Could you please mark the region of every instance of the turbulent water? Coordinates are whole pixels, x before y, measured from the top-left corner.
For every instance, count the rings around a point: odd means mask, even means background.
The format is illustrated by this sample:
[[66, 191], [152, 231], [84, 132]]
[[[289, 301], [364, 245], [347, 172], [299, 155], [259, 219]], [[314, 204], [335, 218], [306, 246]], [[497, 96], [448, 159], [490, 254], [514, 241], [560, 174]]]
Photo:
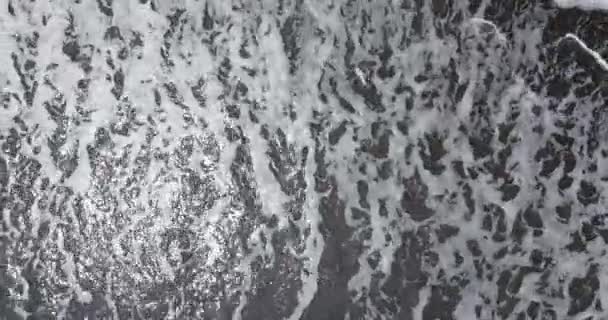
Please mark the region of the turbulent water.
[[600, 58], [608, 53], [608, 13], [557, 8], [553, 1], [527, 0], [215, 0], [0, 0], [0, 319], [135, 319], [352, 320], [375, 319], [608, 319], [608, 192], [608, 64]]

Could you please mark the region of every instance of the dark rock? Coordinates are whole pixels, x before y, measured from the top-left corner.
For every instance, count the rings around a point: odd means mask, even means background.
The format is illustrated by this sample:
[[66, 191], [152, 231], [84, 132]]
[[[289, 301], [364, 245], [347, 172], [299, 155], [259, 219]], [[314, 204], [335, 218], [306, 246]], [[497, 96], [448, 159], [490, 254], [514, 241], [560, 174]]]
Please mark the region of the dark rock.
[[577, 192], [577, 198], [582, 205], [586, 206], [598, 203], [599, 198], [599, 194], [595, 186], [590, 182], [583, 180], [580, 183], [579, 188]]
[[70, 40], [66, 42], [64, 42], [62, 49], [63, 53], [70, 58], [71, 61], [73, 62], [77, 61], [80, 54], [80, 47], [77, 41], [75, 40]]
[[445, 169], [445, 165], [441, 164], [440, 161], [447, 152], [443, 146], [443, 139], [439, 136], [437, 132], [430, 134], [425, 134], [426, 145], [421, 142], [419, 144], [421, 147], [420, 156], [423, 161], [423, 167], [430, 172], [435, 175], [440, 175]]
[[492, 220], [492, 216], [488, 214], [487, 214], [483, 216], [482, 222], [481, 229], [485, 231], [492, 231], [492, 227], [493, 223]]
[[597, 236], [597, 234], [593, 225], [587, 222], [583, 222], [582, 225], [581, 229], [581, 233], [583, 236], [586, 242], [589, 242], [594, 240]]
[[377, 268], [381, 259], [381, 255], [380, 252], [376, 251], [374, 251], [368, 256], [367, 261], [370, 267], [374, 270]]
[[548, 177], [551, 175], [560, 164], [561, 160], [557, 157], [555, 157], [544, 161], [543, 160], [541, 172], [539, 173], [541, 176]]
[[112, 26], [105, 30], [104, 39], [107, 40], [112, 40], [114, 39], [123, 40], [120, 30], [117, 26]]
[[509, 136], [511, 132], [515, 126], [515, 122], [510, 124], [500, 124], [498, 127], [499, 131], [499, 135], [498, 139], [501, 143], [506, 144], [508, 140]]
[[570, 219], [571, 215], [571, 205], [569, 204], [562, 204], [564, 205], [560, 205], [556, 206], [555, 211], [558, 216], [557, 220], [563, 223], [568, 223]]
[[125, 77], [123, 72], [122, 69], [115, 71], [113, 78], [114, 82], [114, 86], [111, 90], [112, 93], [117, 100], [119, 100], [123, 93], [124, 87]]
[[530, 206], [524, 212], [523, 216], [525, 221], [526, 221], [527, 225], [533, 228], [543, 228], [543, 222], [541, 217], [538, 211]]
[[473, 257], [480, 257], [483, 253], [480, 248], [479, 244], [476, 240], [472, 239], [471, 240], [467, 240], [466, 244]]
[[6, 161], [3, 157], [0, 157], [0, 190], [2, 190], [7, 187], [10, 175], [7, 162]]
[[209, 9], [209, 4], [207, 3], [205, 3], [205, 8], [204, 12], [203, 21], [202, 25], [204, 29], [209, 30], [213, 29], [214, 25], [214, 20], [211, 16]]
[[598, 278], [598, 265], [591, 265], [588, 270], [586, 276], [573, 278], [568, 287], [568, 293], [570, 297], [570, 303], [568, 311], [568, 315], [571, 316], [581, 313], [591, 306], [598, 290], [600, 285], [600, 282]]
[[296, 72], [297, 68], [297, 63], [299, 56], [301, 46], [299, 44], [302, 40], [301, 30], [303, 22], [303, 19], [300, 15], [294, 14], [288, 17], [283, 24], [280, 30], [280, 34], [283, 41], [283, 46], [290, 64], [289, 68], [289, 72], [292, 74]]
[[112, 4], [113, 0], [95, 0], [97, 1], [98, 9], [105, 15], [109, 17], [112, 17], [113, 15]]
[[584, 252], [588, 249], [586, 249], [586, 244], [578, 232], [575, 232], [570, 235], [572, 240], [572, 242], [566, 246], [566, 249], [573, 252]]
[[576, 157], [572, 152], [568, 151], [563, 153], [562, 156], [564, 163], [564, 173], [569, 173], [573, 171], [576, 165]]
[[448, 238], [455, 236], [459, 233], [460, 229], [459, 227], [447, 224], [441, 224], [438, 229], [435, 230], [439, 243], [445, 243]]
[[526, 314], [532, 319], [537, 319], [539, 315], [541, 306], [539, 302], [533, 301], [532, 300], [529, 304], [527, 309], [526, 310]]
[[377, 168], [378, 175], [382, 180], [386, 180], [390, 179], [393, 175], [393, 161], [390, 159], [383, 161], [382, 164]]
[[22, 146], [22, 140], [19, 134], [15, 128], [10, 128], [9, 133], [4, 142], [3, 142], [1, 147], [3, 152], [4, 152], [11, 157], [16, 157], [18, 154]]
[[565, 175], [558, 181], [558, 185], [559, 189], [563, 190], [567, 189], [572, 185], [574, 180], [572, 177]]
[[234, 104], [230, 104], [225, 107], [228, 117], [232, 119], [239, 119], [240, 117], [240, 109], [238, 105]]
[[467, 175], [466, 171], [465, 171], [463, 162], [459, 160], [456, 160], [452, 162], [452, 166], [454, 170], [455, 170], [459, 177], [463, 179], [467, 179], [468, 178]]
[[370, 207], [367, 197], [369, 191], [369, 187], [366, 181], [362, 180], [358, 180], [360, 181], [357, 181], [357, 189], [359, 196], [359, 205], [363, 208], [369, 209]]
[[405, 190], [402, 195], [401, 202], [401, 206], [410, 216], [414, 221], [422, 221], [431, 217], [434, 213], [434, 211], [426, 206], [426, 202], [428, 195], [428, 188], [424, 183], [418, 171], [416, 170], [413, 176], [404, 180], [403, 183]]
[[345, 133], [347, 129], [346, 126], [347, 122], [346, 121], [342, 121], [339, 126], [334, 129], [330, 132], [328, 137], [330, 145], [336, 145]]
[[526, 225], [524, 224], [524, 220], [522, 216], [523, 216], [521, 212], [519, 212], [516, 217], [512, 227], [511, 235], [516, 241], [521, 242], [528, 231]]
[[374, 157], [379, 159], [383, 159], [387, 158], [390, 150], [390, 139], [391, 135], [390, 131], [385, 131], [378, 139], [377, 143], [371, 145], [367, 148], [367, 152], [369, 152]]
[[462, 297], [461, 292], [461, 288], [458, 286], [453, 286], [445, 284], [438, 286], [431, 286], [431, 295], [427, 303], [422, 310], [422, 319], [443, 319], [447, 320], [451, 319], [455, 319], [454, 312]]
[[469, 143], [473, 151], [473, 155], [475, 159], [483, 158], [492, 154], [493, 150], [491, 146], [491, 136], [486, 138], [485, 134], [483, 137], [479, 137], [473, 136], [469, 138]]

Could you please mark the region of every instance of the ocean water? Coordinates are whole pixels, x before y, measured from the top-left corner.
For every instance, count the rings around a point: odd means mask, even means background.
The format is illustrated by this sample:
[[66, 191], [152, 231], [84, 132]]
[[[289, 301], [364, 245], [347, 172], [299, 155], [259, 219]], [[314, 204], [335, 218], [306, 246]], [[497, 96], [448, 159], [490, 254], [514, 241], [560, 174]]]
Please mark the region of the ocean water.
[[608, 6], [605, 1], [533, 0], [233, 0], [0, 0], [0, 319], [240, 319], [244, 320], [525, 319], [608, 319], [608, 220], [608, 62]]

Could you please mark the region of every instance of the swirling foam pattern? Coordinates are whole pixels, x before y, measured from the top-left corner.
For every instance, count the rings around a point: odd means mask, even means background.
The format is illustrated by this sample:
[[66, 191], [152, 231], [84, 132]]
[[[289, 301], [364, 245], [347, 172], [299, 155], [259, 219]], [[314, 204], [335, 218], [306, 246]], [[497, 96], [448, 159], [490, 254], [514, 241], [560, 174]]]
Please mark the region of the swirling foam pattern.
[[608, 14], [567, 1], [522, 0], [2, 0], [0, 12], [0, 319], [231, 319], [258, 320], [511, 319], [608, 319], [608, 220], [608, 67], [602, 57], [608, 53]]

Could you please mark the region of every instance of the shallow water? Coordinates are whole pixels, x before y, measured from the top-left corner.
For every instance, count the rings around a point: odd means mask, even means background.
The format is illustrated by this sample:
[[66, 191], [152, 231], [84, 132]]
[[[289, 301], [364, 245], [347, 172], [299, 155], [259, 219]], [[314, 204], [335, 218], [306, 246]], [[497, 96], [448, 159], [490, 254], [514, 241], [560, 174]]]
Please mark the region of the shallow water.
[[602, 57], [608, 55], [608, 14], [599, 11], [557, 7], [553, 1], [357, 0], [162, 1], [158, 0], [30, 1], [0, 0], [0, 259], [0, 319], [306, 319], [608, 319], [607, 265], [608, 97], [608, 65]]

